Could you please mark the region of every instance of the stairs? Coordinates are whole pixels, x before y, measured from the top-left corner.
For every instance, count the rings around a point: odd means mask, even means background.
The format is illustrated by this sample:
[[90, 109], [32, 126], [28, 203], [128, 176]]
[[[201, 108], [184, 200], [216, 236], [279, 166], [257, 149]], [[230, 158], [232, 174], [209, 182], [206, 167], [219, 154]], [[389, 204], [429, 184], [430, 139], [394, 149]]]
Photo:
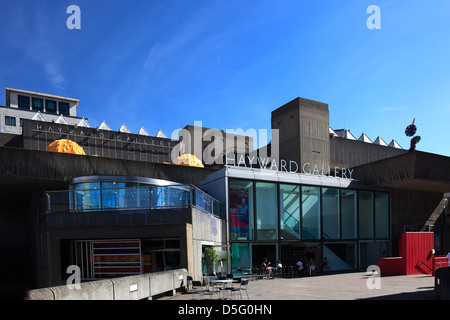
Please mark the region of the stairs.
[[428, 231], [429, 227], [435, 225], [436, 222], [444, 211], [444, 210], [447, 205], [448, 198], [444, 197], [439, 203], [431, 214], [428, 219], [420, 230], [421, 232]]

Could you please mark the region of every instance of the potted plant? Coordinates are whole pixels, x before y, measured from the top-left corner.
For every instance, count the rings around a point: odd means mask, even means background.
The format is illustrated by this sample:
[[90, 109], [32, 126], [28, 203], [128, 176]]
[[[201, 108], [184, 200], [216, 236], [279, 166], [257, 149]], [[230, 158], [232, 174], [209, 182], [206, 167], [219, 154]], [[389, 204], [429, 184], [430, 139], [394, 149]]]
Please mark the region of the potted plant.
[[216, 251], [213, 247], [206, 247], [204, 251], [204, 260], [207, 268], [207, 272], [209, 273], [213, 273], [213, 269], [214, 265], [218, 260], [218, 255]]

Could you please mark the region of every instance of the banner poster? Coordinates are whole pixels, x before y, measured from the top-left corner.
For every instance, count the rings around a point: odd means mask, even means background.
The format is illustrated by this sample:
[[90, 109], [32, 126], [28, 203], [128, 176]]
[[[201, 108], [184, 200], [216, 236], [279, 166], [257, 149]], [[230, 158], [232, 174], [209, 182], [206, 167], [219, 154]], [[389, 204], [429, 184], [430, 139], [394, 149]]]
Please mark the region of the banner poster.
[[248, 189], [244, 188], [231, 188], [229, 193], [230, 197], [230, 236], [231, 240], [249, 240], [249, 208]]

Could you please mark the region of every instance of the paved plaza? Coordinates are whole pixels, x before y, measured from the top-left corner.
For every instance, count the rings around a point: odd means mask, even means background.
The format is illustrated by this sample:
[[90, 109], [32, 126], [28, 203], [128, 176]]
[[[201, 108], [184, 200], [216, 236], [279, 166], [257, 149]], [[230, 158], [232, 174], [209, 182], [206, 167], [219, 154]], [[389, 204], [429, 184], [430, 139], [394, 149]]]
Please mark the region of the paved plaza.
[[[434, 292], [434, 276], [426, 275], [389, 276], [378, 278], [379, 282], [370, 277], [370, 274], [362, 272], [349, 273], [328, 274], [295, 278], [282, 278], [251, 280], [247, 288], [250, 300], [355, 300], [366, 299], [389, 300], [436, 300], [436, 296]], [[165, 300], [190, 300], [194, 297], [190, 294], [178, 293], [174, 296], [161, 298]], [[244, 292], [243, 299], [246, 301], [247, 297]], [[218, 299], [217, 294], [212, 299]], [[239, 295], [234, 296], [239, 300]], [[196, 294], [195, 299], [200, 298]]]

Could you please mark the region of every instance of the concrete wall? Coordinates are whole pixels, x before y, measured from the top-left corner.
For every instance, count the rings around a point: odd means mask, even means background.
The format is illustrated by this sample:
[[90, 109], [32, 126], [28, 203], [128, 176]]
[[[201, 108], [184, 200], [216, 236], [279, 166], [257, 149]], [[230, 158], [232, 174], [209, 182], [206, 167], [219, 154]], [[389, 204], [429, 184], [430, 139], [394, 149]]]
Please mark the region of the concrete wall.
[[271, 115], [271, 128], [279, 130], [279, 145], [280, 159], [296, 161], [300, 165], [305, 163], [317, 164], [320, 168], [323, 164], [326, 168], [330, 163], [329, 120], [328, 104], [302, 98], [297, 98], [292, 101], [273, 111]]
[[203, 246], [222, 246], [226, 245], [226, 220], [217, 218], [197, 209], [192, 209], [192, 251], [193, 249], [192, 255], [193, 269], [194, 273], [192, 275], [194, 279], [200, 279], [202, 275], [202, 252]]
[[174, 270], [117, 278], [80, 283], [80, 289], [72, 288], [66, 285], [39, 289], [28, 291], [26, 300], [134, 300], [151, 299], [155, 296], [166, 293], [173, 294], [179, 289], [187, 286], [187, 269], [177, 269]]
[[368, 143], [356, 140], [351, 140], [344, 138], [330, 138], [330, 159], [331, 167], [337, 166], [350, 168], [372, 162], [383, 159], [392, 157], [409, 152], [407, 150], [399, 149], [392, 147]]

